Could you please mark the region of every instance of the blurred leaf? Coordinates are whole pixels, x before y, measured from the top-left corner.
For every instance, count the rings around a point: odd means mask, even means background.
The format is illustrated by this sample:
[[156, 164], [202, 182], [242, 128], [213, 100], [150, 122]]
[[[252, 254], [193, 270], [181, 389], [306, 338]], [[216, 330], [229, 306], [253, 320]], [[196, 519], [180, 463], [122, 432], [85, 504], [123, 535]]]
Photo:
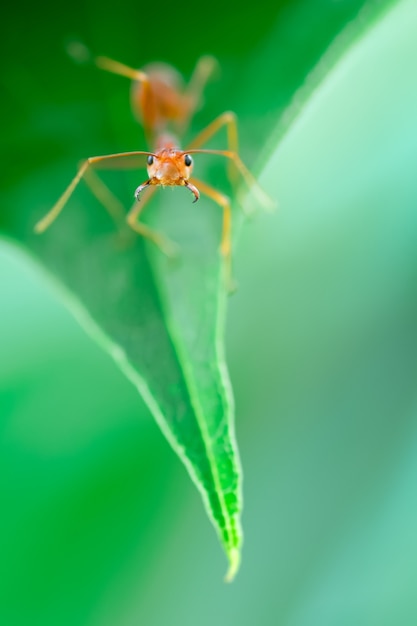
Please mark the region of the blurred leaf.
[[[417, 610], [415, 587], [417, 576], [417, 509], [414, 498], [416, 469], [417, 269], [417, 126], [414, 119], [417, 106], [416, 54], [417, 3], [405, 0], [390, 9], [337, 63], [303, 108], [260, 177], [279, 194], [281, 209], [277, 220], [258, 220], [245, 230], [240, 247], [240, 266], [248, 289], [239, 294], [231, 325], [232, 345], [242, 347], [231, 363], [232, 374], [238, 370], [237, 406], [244, 406], [247, 442], [239, 431], [246, 468], [251, 450], [255, 449], [255, 479], [248, 470], [245, 486], [247, 548], [245, 557], [255, 571], [266, 568], [264, 581], [274, 581], [248, 600], [241, 615], [256, 615], [259, 623], [298, 626], [335, 624], [369, 626], [414, 623]], [[250, 386], [254, 372], [249, 360], [266, 362], [261, 378]], [[260, 476], [266, 477], [260, 492], [257, 487]], [[252, 312], [241, 318], [237, 309], [248, 311]], [[278, 587], [280, 598], [270, 597]], [[261, 416], [252, 428], [253, 415]], [[265, 511], [261, 521], [256, 514]]]

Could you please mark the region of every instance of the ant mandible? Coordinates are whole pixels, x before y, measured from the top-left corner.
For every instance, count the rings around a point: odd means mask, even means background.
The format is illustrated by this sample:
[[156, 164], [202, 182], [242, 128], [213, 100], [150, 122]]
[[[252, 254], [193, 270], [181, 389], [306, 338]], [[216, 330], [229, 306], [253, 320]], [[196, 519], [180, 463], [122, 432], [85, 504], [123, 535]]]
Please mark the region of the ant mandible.
[[[265, 206], [270, 206], [274, 203], [262, 189], [242, 161], [238, 154], [238, 137], [236, 115], [231, 112], [224, 112], [199, 133], [185, 150], [180, 149], [177, 136], [183, 134], [199, 104], [205, 85], [217, 64], [212, 57], [204, 56], [198, 62], [186, 89], [180, 89], [179, 76], [174, 68], [166, 64], [152, 64], [142, 70], [137, 70], [106, 57], [96, 57], [95, 62], [98, 67], [109, 72], [127, 77], [133, 81], [131, 96], [133, 112], [143, 125], [148, 144], [153, 151], [137, 151], [89, 157], [81, 165], [75, 177], [53, 207], [35, 226], [35, 232], [42, 233], [51, 225], [64, 208], [78, 184], [83, 179], [103, 205], [114, 215], [116, 208], [121, 209], [120, 204], [110, 191], [92, 171], [94, 166], [114, 168], [121, 164], [121, 159], [127, 160], [122, 167], [137, 167], [132, 157], [146, 156], [148, 177], [135, 191], [136, 202], [126, 216], [127, 223], [134, 231], [151, 240], [167, 255], [173, 254], [174, 246], [166, 237], [150, 228], [138, 219], [141, 212], [157, 186], [184, 186], [193, 193], [195, 202], [200, 198], [200, 191], [217, 203], [223, 210], [223, 220], [220, 250], [227, 263], [229, 278], [231, 274], [231, 204], [227, 196], [192, 176], [194, 154], [210, 154], [222, 156], [229, 160], [229, 176], [235, 183], [236, 175], [240, 174], [249, 187], [253, 187], [260, 202]], [[227, 131], [228, 150], [201, 149], [223, 126]], [[142, 191], [150, 187], [150, 193], [140, 202]], [[176, 135], [169, 132], [171, 127], [176, 130]]]

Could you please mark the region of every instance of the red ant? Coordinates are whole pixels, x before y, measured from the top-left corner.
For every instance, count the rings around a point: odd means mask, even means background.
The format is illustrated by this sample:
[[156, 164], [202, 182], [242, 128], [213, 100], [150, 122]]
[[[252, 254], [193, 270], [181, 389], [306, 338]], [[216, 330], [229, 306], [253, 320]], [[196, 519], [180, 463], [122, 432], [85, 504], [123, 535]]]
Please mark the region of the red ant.
[[[138, 219], [141, 212], [152, 193], [148, 193], [144, 201], [140, 202], [142, 191], [148, 187], [153, 191], [159, 186], [183, 186], [192, 192], [196, 203], [202, 191], [223, 209], [223, 223], [220, 250], [227, 262], [230, 279], [231, 245], [231, 206], [229, 198], [207, 184], [192, 177], [193, 163], [192, 154], [213, 154], [225, 157], [230, 162], [229, 175], [233, 182], [239, 172], [249, 187], [253, 186], [262, 204], [271, 206], [273, 202], [261, 188], [238, 155], [238, 137], [236, 117], [232, 112], [224, 112], [198, 134], [185, 150], [181, 150], [175, 136], [169, 132], [169, 126], [173, 127], [178, 135], [183, 134], [198, 106], [205, 85], [216, 66], [215, 59], [203, 56], [198, 62], [188, 85], [184, 90], [180, 88], [180, 78], [175, 69], [165, 64], [152, 64], [142, 70], [137, 70], [105, 57], [97, 57], [94, 62], [102, 69], [129, 78], [133, 81], [131, 94], [133, 111], [143, 125], [147, 140], [153, 151], [138, 151], [90, 157], [83, 162], [75, 177], [53, 207], [35, 226], [36, 233], [44, 232], [60, 214], [80, 181], [83, 177], [98, 199], [113, 215], [116, 207], [120, 209], [120, 203], [98, 177], [93, 178], [92, 167], [103, 163], [111, 168], [117, 167], [116, 161], [127, 157], [126, 168], [137, 166], [131, 158], [143, 155], [147, 157], [147, 180], [137, 187], [135, 194], [136, 202], [125, 218], [133, 230], [153, 241], [168, 255], [173, 254], [173, 244], [162, 235], [151, 229]], [[200, 148], [223, 127], [227, 128], [228, 150], [204, 149]]]

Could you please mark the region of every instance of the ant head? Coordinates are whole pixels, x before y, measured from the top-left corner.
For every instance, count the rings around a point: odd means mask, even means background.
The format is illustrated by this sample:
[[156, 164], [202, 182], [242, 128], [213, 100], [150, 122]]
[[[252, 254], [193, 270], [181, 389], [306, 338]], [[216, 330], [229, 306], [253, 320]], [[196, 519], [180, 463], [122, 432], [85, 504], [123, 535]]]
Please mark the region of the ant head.
[[156, 153], [149, 154], [147, 158], [147, 169], [149, 180], [136, 189], [135, 196], [139, 201], [139, 195], [144, 188], [149, 185], [176, 186], [186, 186], [193, 193], [195, 203], [199, 198], [199, 191], [193, 184], [189, 182], [193, 167], [193, 160], [190, 155], [174, 148], [160, 150]]
[[191, 175], [193, 165], [193, 161], [190, 155], [176, 149], [165, 149], [154, 154], [150, 154], [147, 159], [147, 167], [148, 175], [153, 184], [160, 185], [184, 185], [184, 182], [188, 180]]

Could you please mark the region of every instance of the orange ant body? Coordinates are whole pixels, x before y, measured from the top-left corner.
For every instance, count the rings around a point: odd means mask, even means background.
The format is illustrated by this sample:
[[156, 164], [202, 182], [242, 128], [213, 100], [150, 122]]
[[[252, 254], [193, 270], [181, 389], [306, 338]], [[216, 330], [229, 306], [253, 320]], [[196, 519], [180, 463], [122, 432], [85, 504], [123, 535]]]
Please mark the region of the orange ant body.
[[[185, 150], [181, 150], [176, 135], [183, 134], [199, 104], [204, 87], [215, 67], [215, 61], [210, 57], [202, 57], [197, 64], [189, 84], [185, 89], [181, 87], [180, 77], [174, 68], [164, 64], [153, 64], [143, 70], [137, 70], [105, 57], [97, 57], [94, 62], [102, 69], [130, 78], [133, 82], [131, 96], [133, 111], [143, 125], [147, 140], [153, 151], [138, 151], [90, 157], [80, 167], [75, 177], [53, 207], [35, 226], [35, 232], [44, 232], [62, 211], [81, 179], [85, 179], [92, 191], [111, 214], [115, 215], [115, 208], [120, 213], [121, 205], [107, 187], [91, 171], [93, 166], [114, 168], [121, 164], [126, 168], [137, 167], [134, 157], [146, 156], [148, 178], [135, 191], [136, 202], [126, 216], [129, 226], [138, 233], [150, 239], [169, 255], [173, 253], [174, 245], [159, 233], [151, 229], [138, 219], [147, 201], [157, 186], [185, 186], [194, 196], [194, 203], [200, 198], [200, 191], [209, 197], [223, 209], [223, 224], [220, 251], [228, 262], [230, 279], [231, 245], [231, 207], [229, 198], [207, 184], [192, 177], [193, 163], [192, 154], [212, 154], [226, 157], [231, 165], [230, 176], [234, 181], [239, 172], [250, 188], [254, 187], [262, 204], [271, 205], [272, 201], [259, 186], [238, 155], [238, 138], [236, 116], [230, 112], [223, 113], [204, 129]], [[213, 150], [200, 148], [223, 127], [227, 128], [228, 150]], [[149, 186], [150, 192], [143, 201], [139, 202], [143, 190]]]

